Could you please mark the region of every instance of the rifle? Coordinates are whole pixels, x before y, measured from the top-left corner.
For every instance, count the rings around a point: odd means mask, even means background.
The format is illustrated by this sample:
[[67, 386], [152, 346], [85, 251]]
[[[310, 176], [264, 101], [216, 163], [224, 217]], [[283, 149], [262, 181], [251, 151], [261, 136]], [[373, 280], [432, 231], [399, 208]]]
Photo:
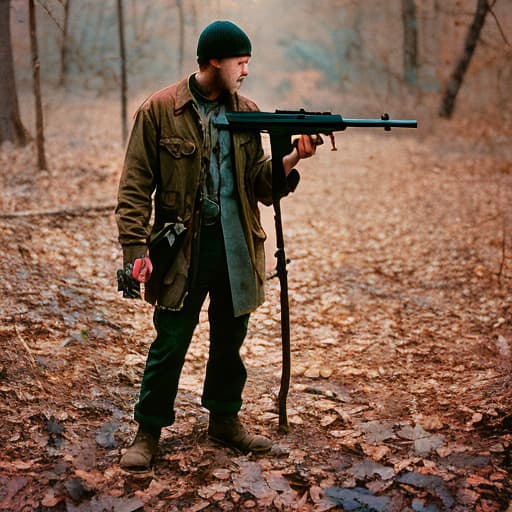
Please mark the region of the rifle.
[[328, 112], [309, 112], [302, 109], [296, 111], [292, 110], [278, 110], [274, 113], [266, 112], [227, 112], [224, 117], [218, 117], [215, 123], [218, 128], [233, 131], [250, 131], [267, 132], [270, 137], [272, 160], [272, 195], [276, 235], [276, 272], [280, 282], [281, 325], [282, 345], [282, 371], [280, 388], [278, 397], [279, 413], [279, 426], [281, 430], [288, 430], [288, 422], [286, 404], [289, 387], [291, 368], [289, 306], [286, 261], [280, 203], [281, 197], [280, 192], [285, 189], [286, 181], [282, 158], [293, 150], [292, 136], [304, 134], [316, 135], [321, 133], [330, 137], [333, 151], [337, 150], [333, 133], [351, 127], [384, 128], [387, 132], [394, 128], [417, 128], [417, 120], [391, 120], [388, 114], [383, 114], [380, 119], [350, 119]]

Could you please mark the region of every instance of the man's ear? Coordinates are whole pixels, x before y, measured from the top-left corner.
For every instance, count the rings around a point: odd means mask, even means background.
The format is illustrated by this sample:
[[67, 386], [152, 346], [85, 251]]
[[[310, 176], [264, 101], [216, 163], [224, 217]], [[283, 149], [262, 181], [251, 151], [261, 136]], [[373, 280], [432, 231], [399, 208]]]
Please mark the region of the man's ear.
[[210, 59], [210, 61], [209, 61], [213, 68], [220, 69], [221, 65], [220, 63], [220, 59], [216, 58], [212, 58], [214, 59]]

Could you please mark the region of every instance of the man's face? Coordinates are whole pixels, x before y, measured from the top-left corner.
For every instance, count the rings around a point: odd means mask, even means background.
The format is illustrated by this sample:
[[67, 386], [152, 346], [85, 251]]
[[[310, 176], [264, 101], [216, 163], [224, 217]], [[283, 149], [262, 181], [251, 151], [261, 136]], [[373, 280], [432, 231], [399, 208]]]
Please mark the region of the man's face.
[[213, 63], [218, 72], [217, 76], [220, 87], [232, 94], [237, 92], [240, 88], [244, 79], [248, 76], [248, 68], [250, 57], [248, 56], [243, 56], [239, 57], [232, 57], [220, 59], [215, 59]]

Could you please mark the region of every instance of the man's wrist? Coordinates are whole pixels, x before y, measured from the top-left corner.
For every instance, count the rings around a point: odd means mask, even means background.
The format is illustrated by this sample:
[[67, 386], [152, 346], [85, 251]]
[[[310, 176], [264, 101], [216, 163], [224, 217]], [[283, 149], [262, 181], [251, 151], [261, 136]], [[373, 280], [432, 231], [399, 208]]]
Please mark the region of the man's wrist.
[[290, 173], [294, 168], [294, 167], [299, 161], [300, 160], [299, 155], [297, 148], [294, 147], [294, 148], [291, 153], [288, 154], [283, 157], [283, 164], [284, 172], [287, 177]]
[[123, 255], [123, 265], [126, 265], [130, 263], [133, 263], [135, 259], [139, 258], [143, 258], [147, 253], [148, 249], [146, 245], [138, 244], [133, 245], [122, 245]]

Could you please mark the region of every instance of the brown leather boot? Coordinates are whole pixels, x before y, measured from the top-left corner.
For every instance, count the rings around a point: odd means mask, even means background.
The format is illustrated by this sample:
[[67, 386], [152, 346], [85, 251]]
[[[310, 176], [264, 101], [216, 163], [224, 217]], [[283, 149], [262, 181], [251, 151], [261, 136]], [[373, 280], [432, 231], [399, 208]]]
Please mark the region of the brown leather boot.
[[235, 448], [244, 453], [254, 452], [255, 453], [260, 453], [268, 451], [272, 448], [272, 441], [267, 437], [260, 435], [256, 435], [248, 433], [240, 421], [237, 414], [225, 414], [219, 415], [215, 414], [211, 414], [209, 419], [208, 434], [209, 438], [213, 440], [221, 443], [227, 446]]
[[152, 461], [158, 450], [158, 438], [151, 434], [143, 430], [139, 429], [131, 446], [126, 451], [120, 460], [120, 465], [123, 469], [131, 471], [145, 471], [150, 469]]

